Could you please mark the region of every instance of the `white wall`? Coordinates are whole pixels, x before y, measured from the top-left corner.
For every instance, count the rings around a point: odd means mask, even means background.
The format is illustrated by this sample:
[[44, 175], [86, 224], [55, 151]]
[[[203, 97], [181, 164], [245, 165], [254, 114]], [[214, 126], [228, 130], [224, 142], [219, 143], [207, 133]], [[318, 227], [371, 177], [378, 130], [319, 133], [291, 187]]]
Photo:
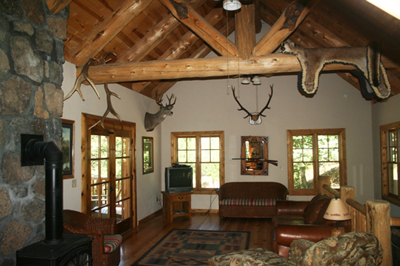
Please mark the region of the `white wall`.
[[[170, 133], [176, 131], [194, 131], [223, 130], [225, 134], [225, 182], [240, 181], [274, 181], [279, 182], [287, 186], [287, 159], [286, 130], [291, 129], [346, 128], [346, 133], [348, 185], [356, 186], [356, 197], [361, 202], [371, 198], [373, 191], [373, 169], [371, 119], [371, 103], [363, 98], [360, 92], [343, 80], [334, 74], [321, 74], [319, 89], [314, 97], [308, 98], [300, 94], [297, 88], [297, 76], [285, 76], [266, 78], [262, 77], [262, 85], [258, 86], [259, 93], [258, 110], [262, 108], [268, 99], [270, 83], [274, 85], [274, 95], [270, 104], [271, 109], [264, 112], [267, 116], [260, 125], [251, 125], [244, 119], [245, 113], [237, 111], [238, 107], [232, 96], [231, 92], [227, 95], [227, 79], [203, 81], [180, 81], [168, 92], [177, 95], [177, 102], [174, 108], [174, 115], [162, 123], [162, 168], [170, 165]], [[240, 162], [231, 158], [240, 156], [240, 138], [247, 135], [260, 136], [269, 136], [269, 158], [278, 160], [280, 166], [269, 165], [269, 176], [248, 176], [240, 175]], [[254, 85], [241, 85], [240, 92], [240, 102], [251, 112], [256, 110], [256, 90]], [[210, 204], [210, 195], [192, 195], [192, 208], [197, 209], [208, 209]], [[230, 80], [231, 84], [238, 88], [237, 80]], [[217, 209], [217, 199], [212, 204], [212, 209]]]
[[[160, 209], [161, 205], [156, 202], [156, 197], [161, 197], [161, 181], [160, 158], [161, 143], [160, 134], [161, 130], [159, 126], [152, 132], [146, 132], [144, 126], [144, 116], [146, 111], [153, 113], [157, 112], [159, 108], [154, 101], [147, 97], [116, 84], [110, 84], [109, 89], [117, 94], [121, 99], [115, 97], [111, 97], [113, 106], [123, 121], [132, 122], [136, 124], [136, 155], [137, 191], [138, 221]], [[72, 179], [64, 180], [64, 209], [68, 209], [81, 210], [81, 155], [80, 151], [81, 143], [81, 113], [87, 113], [102, 116], [107, 109], [106, 97], [103, 85], [96, 85], [100, 94], [99, 100], [90, 86], [82, 85], [82, 91], [85, 101], [82, 101], [77, 92], [72, 95], [68, 100], [64, 101], [63, 118], [75, 121], [75, 166], [74, 175], [78, 185], [72, 188]], [[155, 172], [144, 175], [142, 173], [142, 136], [149, 136], [154, 138], [154, 148]], [[62, 87], [65, 96], [72, 88], [75, 81], [75, 66], [67, 62], [64, 65], [64, 79]], [[107, 117], [116, 118], [111, 113]]]
[[[372, 107], [373, 131], [374, 155], [374, 177], [375, 192], [376, 198], [381, 199], [382, 195], [381, 177], [380, 136], [380, 126], [400, 121], [400, 94], [390, 98], [386, 101], [379, 103], [374, 104]], [[396, 205], [391, 204], [391, 216], [396, 217], [400, 217], [400, 207]]]

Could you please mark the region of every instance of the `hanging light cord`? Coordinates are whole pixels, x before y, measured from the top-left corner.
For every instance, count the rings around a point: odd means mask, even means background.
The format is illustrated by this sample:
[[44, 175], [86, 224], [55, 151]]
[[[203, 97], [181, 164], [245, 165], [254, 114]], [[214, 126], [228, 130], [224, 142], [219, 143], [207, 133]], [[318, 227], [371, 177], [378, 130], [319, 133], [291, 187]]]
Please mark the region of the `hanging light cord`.
[[[228, 12], [229, 11], [225, 10], [226, 16], [226, 31], [227, 47], [227, 51], [229, 51], [228, 40], [228, 33], [229, 35], [228, 25], [229, 21], [228, 16]], [[230, 86], [229, 85], [229, 54], [228, 52], [227, 61], [227, 95], [229, 95]]]
[[256, 112], [258, 112], [258, 85], [256, 85]]

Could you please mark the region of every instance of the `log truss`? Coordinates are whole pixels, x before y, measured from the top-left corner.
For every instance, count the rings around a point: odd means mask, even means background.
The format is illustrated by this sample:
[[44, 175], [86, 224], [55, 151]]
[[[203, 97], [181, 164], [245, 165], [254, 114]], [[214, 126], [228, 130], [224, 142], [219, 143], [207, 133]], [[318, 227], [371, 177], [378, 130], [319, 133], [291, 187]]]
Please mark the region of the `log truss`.
[[[373, 40], [370, 34], [372, 30], [382, 43], [383, 51], [382, 61], [388, 73], [393, 95], [400, 92], [400, 57], [395, 48], [400, 46], [400, 22], [367, 4], [355, 5], [351, 1], [339, 0], [335, 2], [319, 0], [254, 0], [252, 4], [242, 6], [239, 12], [227, 12], [222, 9], [220, 2], [205, 0], [46, 0], [52, 13], [66, 5], [70, 4], [70, 16], [68, 20], [68, 38], [65, 42], [66, 60], [80, 68], [91, 58], [98, 58], [108, 51], [114, 52], [117, 56], [115, 61], [106, 65], [90, 66], [88, 74], [94, 83], [118, 83], [133, 90], [153, 98], [156, 93], [163, 94], [177, 82], [182, 79], [210, 78], [241, 74], [287, 74], [299, 72], [301, 68], [295, 56], [274, 53], [282, 42], [289, 38], [298, 45], [308, 48], [327, 47], [365, 46]], [[333, 71], [359, 89], [358, 79], [349, 72], [354, 67], [337, 64], [324, 67], [324, 71]], [[271, 25], [271, 30], [256, 44], [255, 35], [259, 31], [261, 20]], [[231, 42], [226, 36], [235, 31], [235, 43]], [[211, 58], [203, 58], [213, 50], [218, 56]], [[354, 16], [356, 10], [360, 18]], [[392, 30], [386, 28], [390, 24]]]

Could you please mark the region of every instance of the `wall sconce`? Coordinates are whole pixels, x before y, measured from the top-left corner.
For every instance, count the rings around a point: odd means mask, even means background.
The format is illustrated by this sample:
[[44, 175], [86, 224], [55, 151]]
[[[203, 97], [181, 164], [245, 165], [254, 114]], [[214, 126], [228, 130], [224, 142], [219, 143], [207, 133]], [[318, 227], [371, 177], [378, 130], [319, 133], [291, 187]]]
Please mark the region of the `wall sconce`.
[[241, 3], [237, 0], [224, 0], [223, 4], [223, 8], [228, 11], [235, 11], [240, 9], [241, 7]]

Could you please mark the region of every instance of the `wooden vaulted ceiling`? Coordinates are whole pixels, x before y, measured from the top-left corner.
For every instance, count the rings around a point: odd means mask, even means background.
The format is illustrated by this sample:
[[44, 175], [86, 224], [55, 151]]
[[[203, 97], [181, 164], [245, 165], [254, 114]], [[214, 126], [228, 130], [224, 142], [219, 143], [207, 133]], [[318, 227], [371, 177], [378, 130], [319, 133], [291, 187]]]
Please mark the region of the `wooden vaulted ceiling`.
[[[241, 10], [232, 12], [222, 10], [222, 1], [202, 0], [47, 0], [50, 9], [54, 14], [69, 3], [68, 35], [65, 45], [65, 59], [80, 68], [91, 58], [99, 59], [110, 52], [116, 54], [106, 57], [111, 60], [104, 65], [92, 65], [89, 69], [89, 78], [96, 83], [118, 83], [128, 88], [150, 97], [163, 94], [177, 82], [183, 79], [212, 78], [238, 74], [284, 75], [299, 72], [301, 67], [295, 56], [273, 53], [279, 46], [281, 42], [288, 38], [304, 48], [328, 47], [350, 47], [365, 46], [372, 41], [380, 41], [382, 49], [382, 61], [387, 71], [393, 95], [400, 93], [400, 21], [363, 0], [316, 0], [300, 1], [305, 7], [290, 27], [282, 27], [284, 23], [288, 23], [285, 13], [289, 6], [294, 4], [292, 0], [240, 0], [243, 4]], [[336, 64], [325, 66], [324, 70], [333, 71], [360, 90], [359, 80], [349, 72], [354, 67]], [[255, 34], [259, 32], [263, 22], [272, 26], [271, 30], [256, 44]], [[235, 43], [228, 41], [226, 36], [235, 31], [236, 39]], [[205, 56], [213, 51], [219, 56], [211, 58]]]

